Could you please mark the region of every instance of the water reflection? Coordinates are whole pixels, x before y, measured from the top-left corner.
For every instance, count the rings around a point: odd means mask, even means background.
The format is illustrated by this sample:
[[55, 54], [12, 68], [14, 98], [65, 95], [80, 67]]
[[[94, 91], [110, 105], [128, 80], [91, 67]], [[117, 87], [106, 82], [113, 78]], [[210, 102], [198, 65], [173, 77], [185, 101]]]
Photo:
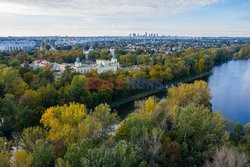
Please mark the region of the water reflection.
[[[213, 111], [219, 111], [223, 114], [226, 119], [236, 122], [239, 122], [243, 124], [250, 122], [250, 60], [242, 60], [238, 61], [231, 61], [229, 62], [214, 68], [211, 76], [200, 79], [207, 81], [209, 86], [211, 90], [212, 98], [211, 102], [213, 106]], [[129, 103], [116, 108], [119, 116], [123, 119], [131, 112], [134, 110], [134, 102]], [[166, 98], [166, 93], [160, 93], [155, 95], [157, 97], [161, 99]]]
[[224, 64], [213, 69], [213, 75], [209, 77], [208, 82], [212, 94], [212, 98], [213, 110], [222, 112], [225, 118], [235, 122], [240, 122], [244, 124], [250, 121], [250, 60], [244, 60], [242, 61], [232, 61]]

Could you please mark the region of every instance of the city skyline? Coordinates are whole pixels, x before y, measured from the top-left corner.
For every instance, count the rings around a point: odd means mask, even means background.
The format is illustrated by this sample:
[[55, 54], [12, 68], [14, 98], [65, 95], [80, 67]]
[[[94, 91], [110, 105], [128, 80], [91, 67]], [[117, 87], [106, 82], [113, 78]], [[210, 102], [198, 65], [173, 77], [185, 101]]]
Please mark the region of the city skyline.
[[0, 31], [0, 36], [127, 36], [132, 33], [141, 34], [148, 32], [162, 35], [195, 36], [225, 36], [250, 37], [250, 0], [185, 0], [165, 0], [167, 1], [159, 0], [152, 1], [146, 0], [136, 1], [128, 0], [70, 0], [56, 1], [42, 0], [37, 1], [25, 0], [21, 1], [17, 0], [0, 0], [0, 20], [1, 24]]

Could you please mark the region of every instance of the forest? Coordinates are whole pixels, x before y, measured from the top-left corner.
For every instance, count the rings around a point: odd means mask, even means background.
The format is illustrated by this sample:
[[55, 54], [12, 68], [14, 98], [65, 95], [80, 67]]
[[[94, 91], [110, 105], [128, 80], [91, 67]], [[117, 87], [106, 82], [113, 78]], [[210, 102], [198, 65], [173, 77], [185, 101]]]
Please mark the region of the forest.
[[[116, 79], [128, 77], [150, 79], [164, 79], [164, 83], [169, 83], [207, 72], [215, 66], [234, 59], [246, 59], [250, 57], [250, 44], [240, 47], [201, 49], [187, 50], [173, 55], [155, 54], [151, 56], [146, 53], [127, 53], [118, 49], [117, 53], [119, 61], [125, 66], [132, 65], [139, 65], [141, 70], [124, 71], [120, 70], [115, 74], [110, 72], [102, 74], [93, 71], [85, 75], [80, 74], [68, 68], [60, 79], [55, 79], [49, 67], [33, 70], [26, 65], [36, 59], [43, 59], [53, 62], [74, 62], [76, 57], [85, 57], [78, 49], [57, 52], [44, 50], [28, 52], [0, 52], [0, 137], [0, 167], [14, 166], [19, 167], [59, 167], [120, 166], [129, 167], [137, 166], [141, 167], [156, 166], [203, 166], [207, 167], [222, 166], [233, 166], [246, 167], [250, 165], [250, 124], [243, 125], [225, 120], [221, 114], [212, 111], [210, 102], [211, 98], [210, 91], [205, 81], [197, 81], [192, 84], [180, 84], [169, 89], [165, 102], [153, 97], [137, 102], [135, 111], [122, 120], [110, 106], [112, 102], [122, 97], [125, 98], [138, 93], [142, 90], [88, 90], [86, 81], [89, 76], [101, 79], [115, 78]], [[109, 53], [97, 50], [92, 54], [103, 59], [109, 58]]]

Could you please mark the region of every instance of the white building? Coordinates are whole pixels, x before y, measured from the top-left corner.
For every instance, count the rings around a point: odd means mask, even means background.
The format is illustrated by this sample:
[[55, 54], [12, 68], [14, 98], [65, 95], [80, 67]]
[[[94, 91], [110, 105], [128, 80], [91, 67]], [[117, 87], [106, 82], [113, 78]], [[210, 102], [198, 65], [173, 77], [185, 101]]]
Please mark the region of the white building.
[[[78, 57], [74, 65], [73, 70], [74, 68], [77, 72], [84, 73], [90, 72], [92, 70], [97, 70], [98, 73], [104, 73], [110, 71], [114, 72], [115, 74], [120, 66], [120, 65], [118, 61], [116, 56], [115, 55], [115, 50], [111, 48], [110, 50], [112, 57], [112, 59], [110, 60], [96, 60], [96, 64], [89, 65], [83, 64], [81, 63], [79, 58]], [[88, 54], [93, 50], [92, 48], [92, 46], [88, 52]]]
[[37, 60], [30, 64], [30, 67], [34, 69], [39, 68], [43, 68], [47, 66], [51, 66], [51, 70], [57, 74], [57, 75], [62, 74], [65, 70], [67, 66], [68, 66], [73, 69], [80, 73], [84, 74], [90, 72], [92, 71], [90, 70], [97, 70], [98, 73], [104, 73], [110, 71], [116, 73], [120, 67], [120, 65], [113, 51], [111, 51], [112, 57], [112, 59], [110, 60], [96, 60], [96, 64], [85, 64], [81, 63], [80, 58], [77, 58], [75, 63], [73, 64], [65, 64], [67, 63], [61, 64], [55, 63], [51, 63], [45, 60]]
[[112, 61], [106, 60], [96, 60], [97, 68], [98, 73], [104, 73], [110, 71], [114, 72], [115, 73], [117, 72], [119, 67], [120, 67], [120, 65], [115, 55], [114, 55], [111, 60]]
[[84, 53], [86, 57], [85, 58], [87, 61], [89, 58], [89, 54], [94, 50], [92, 46], [88, 49], [90, 50], [85, 51], [84, 49], [83, 52]]

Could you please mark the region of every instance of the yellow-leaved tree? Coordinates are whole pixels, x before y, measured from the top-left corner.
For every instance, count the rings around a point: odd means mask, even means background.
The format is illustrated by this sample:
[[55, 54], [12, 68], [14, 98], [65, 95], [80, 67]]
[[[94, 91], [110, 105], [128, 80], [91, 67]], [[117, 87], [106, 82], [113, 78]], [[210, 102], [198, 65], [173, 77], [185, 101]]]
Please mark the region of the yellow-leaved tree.
[[210, 101], [211, 97], [210, 90], [206, 82], [204, 81], [196, 81], [192, 84], [181, 84], [177, 86], [179, 87], [173, 87], [168, 90], [167, 104], [172, 107], [177, 106], [182, 107], [186, 106], [190, 104], [194, 104], [198, 106], [210, 107], [211, 105]]
[[78, 142], [83, 139], [93, 139], [105, 136], [111, 134], [110, 132], [112, 132], [115, 124], [119, 121], [116, 113], [111, 113], [111, 108], [106, 104], [101, 104], [95, 108], [94, 112], [88, 113], [86, 109], [85, 105], [81, 104], [71, 103], [69, 106], [65, 105], [64, 106], [52, 107], [46, 110], [42, 117], [41, 122], [43, 125], [49, 129], [47, 136], [47, 140], [54, 142], [62, 141], [66, 145], [70, 145]]
[[27, 153], [25, 150], [21, 150], [19, 151], [14, 154], [14, 158], [13, 167], [31, 167], [33, 159], [32, 155], [31, 153]]
[[54, 142], [62, 141], [67, 145], [77, 142], [78, 138], [79, 130], [79, 126], [83, 121], [87, 114], [85, 105], [72, 103], [68, 107], [67, 105], [55, 107], [52, 107], [46, 110], [42, 117], [41, 122], [45, 127], [49, 128], [49, 133], [48, 131], [47, 139]]

